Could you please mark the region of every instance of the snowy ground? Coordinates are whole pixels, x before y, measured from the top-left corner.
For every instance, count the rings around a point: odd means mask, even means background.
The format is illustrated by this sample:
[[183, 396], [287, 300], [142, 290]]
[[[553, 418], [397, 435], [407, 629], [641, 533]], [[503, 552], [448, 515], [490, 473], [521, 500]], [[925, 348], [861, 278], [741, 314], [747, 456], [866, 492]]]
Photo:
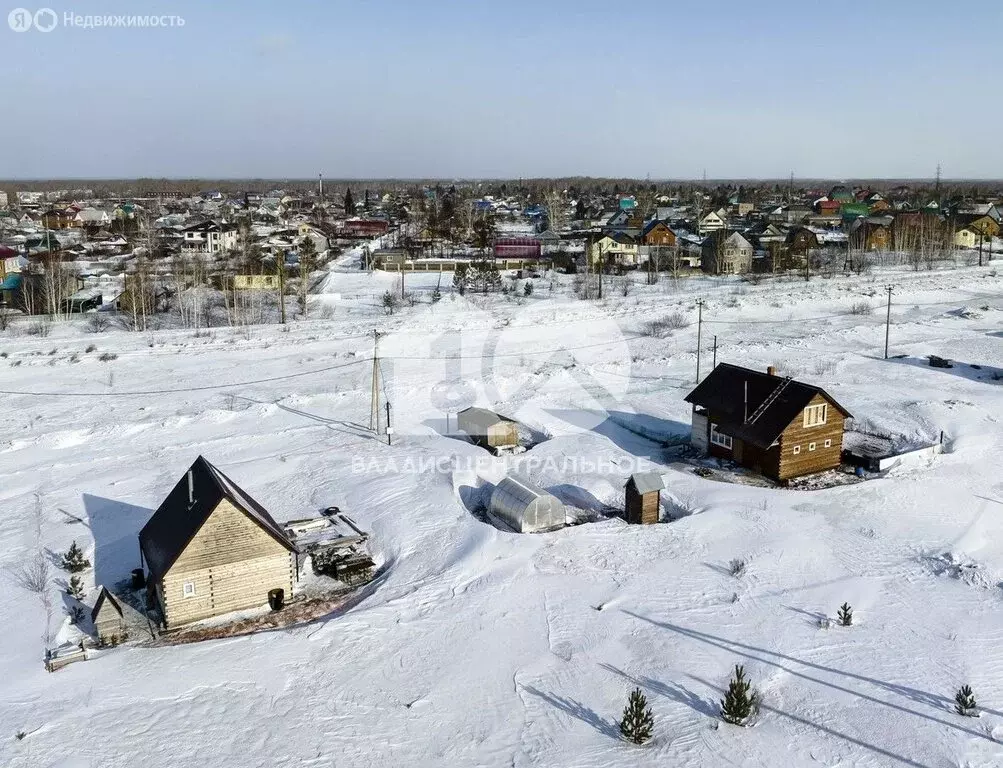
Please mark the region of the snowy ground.
[[[5, 417], [0, 432], [0, 561], [4, 574], [0, 764], [14, 766], [657, 766], [989, 766], [1003, 762], [1003, 490], [997, 458], [1002, 446], [1003, 282], [991, 268], [745, 284], [694, 278], [585, 304], [542, 281], [521, 304], [498, 297], [448, 297], [385, 317], [371, 297], [393, 286], [393, 275], [348, 272], [345, 260], [333, 266], [318, 301], [332, 306], [332, 318], [250, 329], [91, 334], [60, 324], [48, 338], [0, 335], [0, 377]], [[48, 675], [42, 665], [45, 614], [37, 597], [14, 586], [8, 570], [40, 550], [59, 553], [77, 539], [93, 563], [86, 585], [117, 582], [138, 565], [137, 530], [199, 452], [218, 465], [283, 521], [335, 504], [369, 530], [385, 572], [342, 612], [300, 628], [180, 647], [122, 647]], [[686, 433], [696, 360], [696, 324], [659, 339], [643, 334], [646, 321], [678, 311], [695, 324], [699, 297], [705, 298], [702, 371], [709, 371], [715, 334], [718, 360], [764, 368], [771, 364], [824, 386], [866, 426], [904, 444], [932, 443], [943, 429], [948, 451], [935, 460], [855, 485], [813, 492], [729, 485], [672, 468], [661, 442]], [[581, 509], [621, 505], [621, 486], [632, 468], [662, 468], [672, 523], [635, 528], [613, 518], [542, 535], [507, 534], [475, 518], [464, 503], [477, 484], [492, 482], [518, 462], [532, 478]], [[474, 446], [444, 436], [443, 395], [496, 407], [550, 438], [522, 456], [493, 460]], [[735, 663], [744, 664], [765, 702], [755, 728], [718, 727], [716, 703]], [[385, 392], [393, 403], [394, 445], [368, 434], [372, 328], [380, 328]], [[617, 740], [615, 722], [633, 686], [643, 687], [656, 713], [655, 739], [640, 749]], [[967, 681], [984, 711], [978, 720], [954, 715], [950, 698]], [[882, 360], [886, 283], [895, 284], [890, 353], [906, 357]], [[855, 607], [853, 628], [818, 627], [845, 600]], [[926, 367], [929, 353], [958, 361], [951, 370]], [[68, 639], [58, 597], [51, 630]], [[434, 288], [437, 275], [408, 275], [411, 285]], [[732, 557], [749, 562], [740, 579], [726, 572]], [[875, 305], [873, 314], [847, 314], [863, 298]]]

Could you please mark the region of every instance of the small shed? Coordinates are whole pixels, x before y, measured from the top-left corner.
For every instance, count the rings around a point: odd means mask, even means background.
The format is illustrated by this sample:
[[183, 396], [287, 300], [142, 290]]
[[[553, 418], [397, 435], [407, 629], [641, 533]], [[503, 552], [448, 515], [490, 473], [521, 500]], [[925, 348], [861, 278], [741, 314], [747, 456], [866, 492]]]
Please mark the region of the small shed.
[[475, 443], [487, 448], [513, 447], [518, 445], [518, 431], [516, 422], [507, 419], [487, 409], [476, 407], [469, 407], [457, 413], [457, 423], [459, 428], [468, 434]]
[[627, 522], [633, 524], [653, 524], [659, 522], [660, 502], [660, 491], [664, 489], [664, 482], [660, 474], [656, 472], [639, 472], [631, 475], [625, 486], [625, 517]]
[[106, 587], [102, 586], [99, 595], [92, 611], [91, 616], [97, 638], [102, 644], [116, 644], [126, 638], [126, 627], [122, 609], [118, 602]]
[[490, 500], [490, 512], [510, 526], [514, 530], [521, 533], [531, 533], [554, 529], [565, 526], [566, 516], [564, 505], [554, 496], [522, 479], [510, 476], [505, 478], [495, 487]]

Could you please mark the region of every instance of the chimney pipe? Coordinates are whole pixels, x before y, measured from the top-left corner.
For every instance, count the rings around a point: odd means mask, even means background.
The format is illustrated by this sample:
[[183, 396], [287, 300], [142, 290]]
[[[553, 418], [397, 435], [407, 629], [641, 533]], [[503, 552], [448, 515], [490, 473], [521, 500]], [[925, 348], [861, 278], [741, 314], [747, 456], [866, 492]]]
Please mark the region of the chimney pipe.
[[771, 376], [776, 376], [776, 367], [771, 365], [767, 367], [767, 374]]
[[189, 501], [189, 505], [192, 505], [194, 502], [194, 493], [193, 474], [190, 468], [187, 473], [188, 493]]

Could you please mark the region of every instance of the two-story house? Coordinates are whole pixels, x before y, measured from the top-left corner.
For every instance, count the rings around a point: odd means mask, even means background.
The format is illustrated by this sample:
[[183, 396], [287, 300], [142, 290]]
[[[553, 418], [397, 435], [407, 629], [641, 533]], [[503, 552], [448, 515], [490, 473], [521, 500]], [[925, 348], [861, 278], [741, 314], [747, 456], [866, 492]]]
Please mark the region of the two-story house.
[[188, 255], [211, 255], [227, 251], [235, 248], [237, 244], [237, 227], [231, 224], [206, 221], [183, 229], [183, 238], [181, 246], [182, 252]]

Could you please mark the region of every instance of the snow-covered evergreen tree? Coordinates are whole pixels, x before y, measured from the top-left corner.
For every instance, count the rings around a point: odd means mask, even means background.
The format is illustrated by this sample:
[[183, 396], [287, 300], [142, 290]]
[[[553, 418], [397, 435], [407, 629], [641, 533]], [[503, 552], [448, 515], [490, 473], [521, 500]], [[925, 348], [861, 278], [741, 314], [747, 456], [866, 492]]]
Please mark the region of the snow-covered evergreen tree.
[[721, 702], [721, 718], [731, 724], [743, 726], [755, 712], [757, 707], [757, 695], [751, 691], [751, 683], [745, 679], [744, 666], [736, 665], [734, 676], [729, 684], [729, 688], [724, 698]]
[[653, 714], [640, 688], [636, 688], [630, 693], [628, 703], [624, 710], [622, 719], [619, 724], [621, 734], [628, 740], [637, 744], [642, 744], [651, 738], [653, 726]]

